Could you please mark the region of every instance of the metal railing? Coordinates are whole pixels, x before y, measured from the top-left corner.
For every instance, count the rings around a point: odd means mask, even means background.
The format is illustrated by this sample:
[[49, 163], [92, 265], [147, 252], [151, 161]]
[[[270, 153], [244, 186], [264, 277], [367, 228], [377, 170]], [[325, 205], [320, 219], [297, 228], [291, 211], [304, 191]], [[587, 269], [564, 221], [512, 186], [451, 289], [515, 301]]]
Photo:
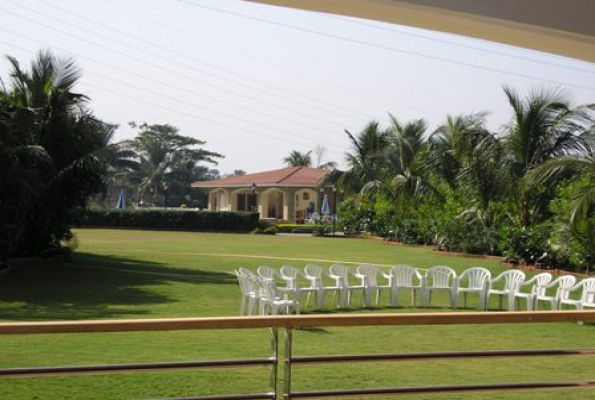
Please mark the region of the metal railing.
[[269, 391], [264, 393], [190, 397], [183, 400], [215, 400], [226, 399], [245, 400], [280, 399], [279, 358], [279, 329], [285, 330], [284, 345], [282, 395], [284, 399], [363, 397], [367, 396], [472, 392], [545, 389], [595, 388], [595, 380], [552, 382], [533, 382], [465, 385], [344, 389], [299, 392], [292, 389], [292, 366], [297, 365], [367, 362], [413, 362], [422, 360], [477, 359], [512, 357], [558, 357], [595, 355], [595, 348], [575, 349], [479, 351], [390, 354], [371, 354], [304, 356], [293, 356], [293, 329], [315, 327], [415, 325], [453, 325], [595, 321], [595, 311], [554, 311], [550, 312], [514, 312], [383, 314], [358, 314], [206, 318], [172, 319], [121, 320], [28, 323], [24, 322], [0, 324], [0, 335], [18, 334], [107, 332], [161, 331], [222, 329], [256, 329], [269, 328], [271, 332], [271, 353], [270, 357], [224, 360], [80, 366], [0, 369], [0, 379], [27, 377], [125, 373], [193, 369], [270, 367]]

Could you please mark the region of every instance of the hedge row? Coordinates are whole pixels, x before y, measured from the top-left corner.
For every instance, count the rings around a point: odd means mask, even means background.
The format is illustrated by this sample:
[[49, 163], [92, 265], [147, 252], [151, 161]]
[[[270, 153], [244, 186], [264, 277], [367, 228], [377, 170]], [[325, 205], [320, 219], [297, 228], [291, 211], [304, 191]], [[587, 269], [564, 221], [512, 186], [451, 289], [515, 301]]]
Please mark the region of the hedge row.
[[250, 232], [258, 227], [259, 213], [237, 212], [188, 211], [166, 210], [106, 210], [102, 211], [88, 210], [81, 214], [77, 222], [81, 227], [104, 227], [137, 228], [164, 230], [193, 231], [230, 232]]
[[313, 233], [315, 229], [315, 225], [297, 224], [277, 224], [278, 232], [287, 233]]

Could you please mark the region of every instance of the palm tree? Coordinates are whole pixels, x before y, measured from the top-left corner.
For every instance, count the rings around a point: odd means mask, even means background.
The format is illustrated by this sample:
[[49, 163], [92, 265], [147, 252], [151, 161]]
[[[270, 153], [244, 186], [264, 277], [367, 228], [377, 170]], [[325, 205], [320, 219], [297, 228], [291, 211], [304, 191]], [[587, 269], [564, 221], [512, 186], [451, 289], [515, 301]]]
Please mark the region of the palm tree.
[[346, 130], [352, 148], [352, 152], [346, 154], [347, 170], [340, 174], [337, 181], [344, 189], [356, 193], [360, 192], [364, 185], [369, 182], [379, 180], [382, 175], [381, 171], [384, 165], [385, 160], [383, 152], [388, 144], [388, 140], [386, 132], [381, 130], [378, 122], [372, 121], [366, 125], [364, 129], [356, 136]]
[[549, 160], [531, 172], [528, 176], [529, 183], [534, 184], [538, 184], [553, 180], [557, 182], [563, 179], [578, 183], [578, 189], [572, 201], [572, 205], [570, 215], [570, 224], [575, 225], [581, 221], [585, 221], [595, 209], [595, 152], [588, 155], [580, 157], [565, 156]]
[[283, 158], [283, 162], [289, 167], [312, 167], [312, 156], [311, 158], [312, 151], [310, 151], [303, 153], [297, 150], [292, 150], [288, 156]]
[[59, 59], [48, 51], [40, 51], [32, 62], [29, 70], [23, 69], [15, 58], [8, 57], [11, 68], [9, 86], [2, 89], [2, 98], [8, 105], [9, 112], [4, 114], [5, 123], [10, 127], [11, 151], [21, 155], [14, 164], [24, 171], [16, 174], [21, 176], [28, 191], [28, 198], [20, 204], [23, 217], [17, 222], [21, 227], [19, 234], [12, 238], [12, 253], [38, 253], [48, 247], [59, 247], [61, 240], [71, 237], [68, 224], [74, 209], [84, 206], [89, 196], [99, 192], [104, 186], [104, 178], [110, 161], [117, 161], [117, 146], [108, 145], [111, 138], [110, 129], [86, 108], [87, 97], [72, 91], [81, 74], [72, 59]]
[[425, 160], [425, 168], [451, 187], [456, 188], [458, 184], [457, 178], [461, 171], [469, 162], [475, 149], [481, 141], [490, 135], [485, 126], [485, 114], [472, 114], [461, 116], [447, 116], [446, 123], [438, 127], [430, 136], [427, 156]]
[[580, 136], [584, 131], [586, 124], [590, 121], [588, 107], [571, 108], [562, 91], [558, 90], [547, 90], [533, 91], [523, 100], [512, 88], [504, 87], [505, 93], [514, 113], [512, 120], [506, 127], [503, 141], [506, 151], [506, 156], [504, 160], [509, 175], [516, 187], [512, 192], [516, 198], [518, 221], [521, 226], [527, 226], [543, 213], [552, 194], [553, 190], [540, 190], [527, 184], [525, 176], [531, 169], [555, 157], [579, 155], [585, 152], [585, 142]]
[[386, 140], [387, 144], [383, 150], [384, 161], [381, 172], [377, 179], [367, 182], [362, 189], [362, 192], [371, 194], [380, 193], [394, 202], [395, 206], [402, 209], [406, 198], [410, 198], [421, 194], [436, 193], [423, 174], [418, 165], [421, 154], [425, 151], [426, 143], [424, 137], [428, 125], [421, 119], [404, 124], [400, 123], [394, 116], [390, 114], [391, 125], [386, 132]]
[[[131, 142], [131, 146], [139, 157], [139, 169], [131, 174], [130, 178], [132, 182], [138, 185], [140, 198], [146, 197], [147, 192], [152, 192], [151, 201], [155, 203], [158, 195], [165, 193], [167, 185], [186, 184], [185, 180], [176, 181], [169, 179], [178, 176], [187, 176], [187, 172], [179, 171], [178, 175], [174, 172], [178, 169], [186, 171], [191, 170], [200, 162], [206, 162], [217, 165], [216, 159], [222, 157], [222, 155], [197, 147], [207, 142], [178, 134], [179, 129], [170, 125], [153, 125], [143, 124], [139, 126], [140, 134]], [[132, 123], [131, 126], [137, 127]]]

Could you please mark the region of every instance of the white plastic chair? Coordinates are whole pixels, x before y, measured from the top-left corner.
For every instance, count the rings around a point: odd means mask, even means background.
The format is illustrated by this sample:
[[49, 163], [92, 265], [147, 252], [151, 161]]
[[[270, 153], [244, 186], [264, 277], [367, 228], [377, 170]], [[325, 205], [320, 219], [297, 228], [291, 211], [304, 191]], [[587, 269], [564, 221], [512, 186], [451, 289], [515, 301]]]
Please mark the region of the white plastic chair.
[[336, 286], [339, 290], [339, 300], [337, 303], [337, 307], [347, 306], [350, 304], [352, 297], [354, 291], [361, 290], [363, 291], [363, 285], [351, 285], [349, 281], [349, 276], [354, 274], [348, 266], [341, 264], [332, 264], [329, 269], [329, 277], [335, 280]]
[[239, 271], [240, 276], [243, 278], [247, 290], [250, 296], [248, 304], [247, 315], [252, 315], [256, 313], [256, 308], [257, 306], [262, 315], [265, 304], [266, 296], [262, 283], [263, 279], [253, 274], [244, 274], [243, 272]]
[[[399, 297], [400, 291], [404, 289], [411, 291], [411, 304], [415, 305], [416, 295], [417, 291], [421, 291], [422, 279], [423, 279], [421, 275], [416, 269], [409, 265], [400, 264], [392, 267], [388, 274], [384, 273], [382, 274], [389, 281], [388, 285], [391, 291], [391, 306], [396, 307], [399, 305]], [[415, 278], [417, 282], [413, 282]]]
[[578, 290], [581, 289], [583, 290], [579, 299], [570, 299], [570, 296], [564, 299], [561, 299], [559, 303], [559, 308], [561, 309], [563, 305], [569, 305], [573, 306], [578, 310], [582, 310], [586, 307], [590, 307], [595, 308], [595, 278], [588, 278], [583, 280], [577, 284], [569, 288], [567, 292], [569, 294]]
[[[508, 302], [508, 307], [509, 311], [515, 311], [515, 296], [520, 290], [520, 285], [525, 281], [525, 273], [518, 270], [507, 270], [495, 278], [488, 281], [488, 289], [486, 293], [485, 309], [488, 310], [489, 306], [489, 297], [494, 294], [499, 296], [499, 308], [502, 309], [503, 305], [503, 297], [507, 296]], [[504, 281], [504, 287], [501, 289], [495, 289], [493, 285], [501, 281]]]
[[287, 288], [286, 290], [295, 292], [295, 298], [301, 301], [301, 297], [303, 293], [308, 293], [308, 297], [312, 293], [317, 293], [319, 289], [317, 286], [312, 286], [312, 280], [310, 280], [310, 287], [300, 287], [298, 278], [299, 280], [300, 276], [303, 280], [309, 280], [307, 276], [300, 270], [297, 267], [288, 265], [283, 265], [280, 270], [281, 277], [287, 282]]
[[552, 274], [545, 272], [547, 273], [541, 273], [536, 275], [530, 279], [522, 283], [520, 287], [532, 285], [531, 291], [527, 293], [518, 291], [520, 292], [515, 293], [515, 299], [516, 299], [518, 308], [520, 309], [520, 300], [521, 298], [525, 299], [527, 307], [527, 311], [531, 311], [535, 309], [535, 298], [538, 296], [542, 296], [546, 294], [547, 286], [552, 280]]
[[447, 266], [434, 266], [427, 270], [423, 278], [422, 285], [423, 299], [422, 303], [425, 307], [431, 305], [432, 292], [441, 290], [449, 293], [450, 304], [451, 308], [456, 307], [455, 286], [457, 275], [455, 270]]
[[[238, 271], [234, 269], [234, 273], [237, 277], [240, 288], [241, 294], [241, 298], [239, 314], [241, 315], [245, 315], [245, 310], [247, 305], [249, 310], [253, 307], [254, 300], [253, 300], [246, 281], [244, 275]], [[249, 305], [252, 301], [252, 306]]]
[[454, 292], [454, 308], [458, 307], [458, 295], [462, 292], [464, 301], [464, 308], [468, 307], [467, 306], [468, 293], [477, 293], [479, 296], [480, 309], [485, 309], [485, 304], [488, 282], [491, 278], [491, 272], [485, 268], [479, 267], [474, 267], [465, 270], [461, 275], [456, 278]]
[[271, 267], [267, 266], [259, 266], [257, 269], [258, 276], [266, 280], [271, 280], [273, 281], [277, 279], [281, 280], [283, 279], [280, 273], [275, 269]]
[[316, 307], [320, 309], [324, 307], [324, 300], [326, 292], [331, 292], [335, 293], [340, 289], [335, 286], [326, 286], [324, 283], [323, 278], [328, 275], [323, 268], [316, 264], [307, 264], [304, 270], [304, 274], [307, 280], [310, 281], [310, 287], [313, 291], [308, 292], [306, 303], [306, 307], [308, 306], [312, 292], [316, 295]]
[[261, 306], [260, 310], [261, 314], [268, 314], [275, 315], [279, 313], [279, 311], [284, 309], [288, 315], [292, 309], [297, 313], [295, 314], [300, 314], [299, 299], [290, 299], [285, 297], [285, 293], [278, 289], [274, 281], [261, 278], [260, 283], [264, 290], [264, 297], [261, 301]]
[[380, 285], [378, 282], [378, 277], [381, 272], [381, 268], [371, 264], [361, 264], [356, 270], [354, 275], [360, 279], [363, 287], [363, 303], [364, 307], [370, 306], [372, 295], [376, 291], [376, 297], [375, 304], [379, 305], [380, 291], [390, 289], [390, 285]]
[[[575, 276], [569, 275], [559, 277], [552, 282], [544, 287], [543, 293], [536, 295], [534, 300], [535, 304], [535, 309], [538, 310], [539, 301], [544, 301], [550, 303], [550, 309], [555, 310], [559, 309], [559, 305], [560, 301], [565, 300], [569, 298], [569, 294], [568, 290], [575, 284], [576, 280]], [[556, 286], [556, 291], [553, 296], [547, 294], [547, 289], [555, 288]]]

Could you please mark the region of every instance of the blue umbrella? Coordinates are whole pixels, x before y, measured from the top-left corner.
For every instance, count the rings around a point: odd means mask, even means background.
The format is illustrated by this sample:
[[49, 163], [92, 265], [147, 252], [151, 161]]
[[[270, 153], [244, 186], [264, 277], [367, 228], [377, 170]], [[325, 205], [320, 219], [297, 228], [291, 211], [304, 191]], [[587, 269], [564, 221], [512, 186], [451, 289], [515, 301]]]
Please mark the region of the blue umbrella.
[[126, 208], [126, 197], [125, 190], [123, 189], [121, 189], [119, 197], [116, 208], [121, 210], [125, 210]]
[[323, 200], [321, 208], [321, 214], [325, 215], [329, 215], [330, 213], [330, 209], [327, 194], [324, 194]]

